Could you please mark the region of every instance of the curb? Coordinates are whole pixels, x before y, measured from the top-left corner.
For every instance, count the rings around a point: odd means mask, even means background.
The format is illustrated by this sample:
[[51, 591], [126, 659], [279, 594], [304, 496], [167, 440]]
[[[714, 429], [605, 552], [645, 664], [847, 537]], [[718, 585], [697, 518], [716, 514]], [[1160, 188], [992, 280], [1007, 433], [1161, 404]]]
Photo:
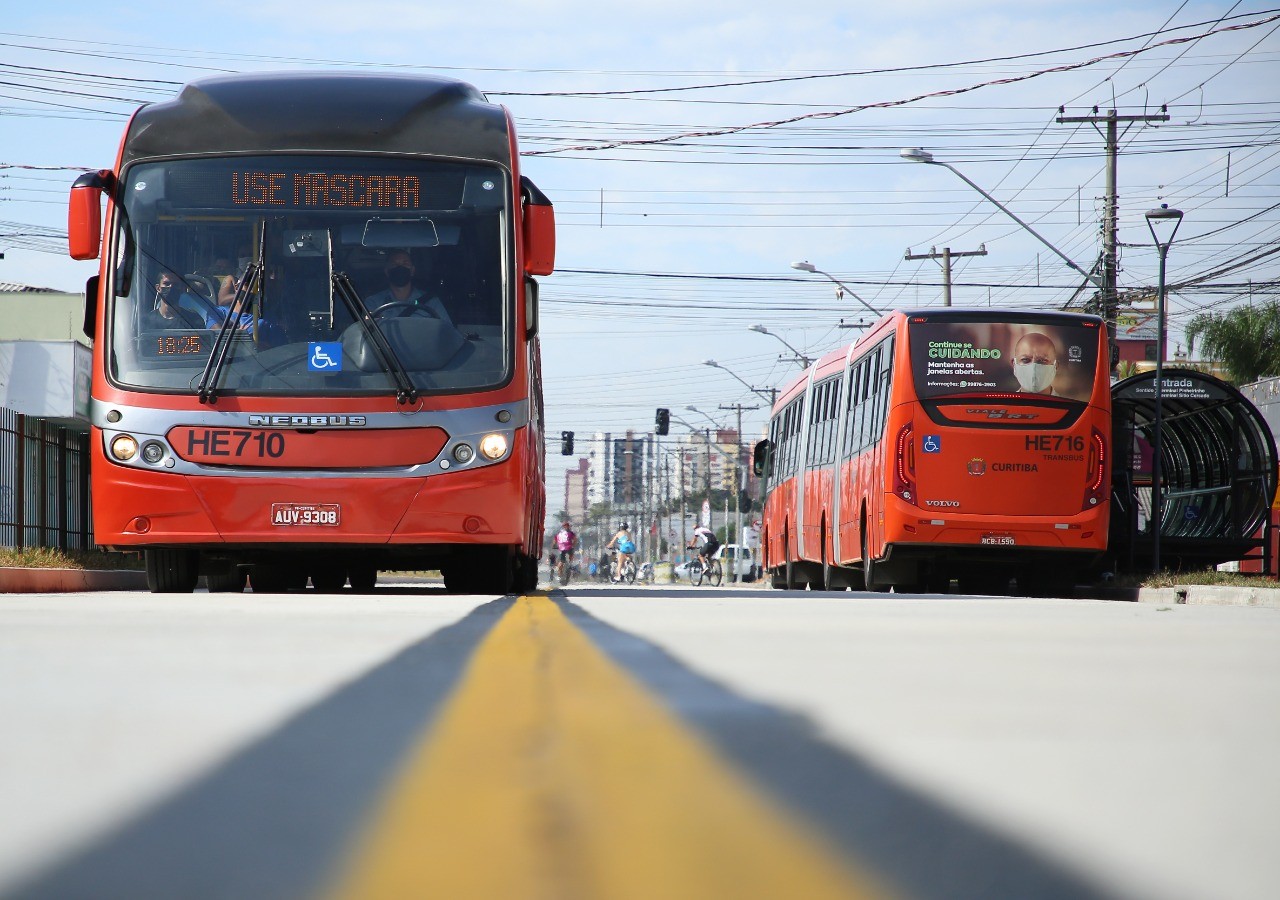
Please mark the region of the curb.
[[1146, 588], [1138, 590], [1137, 603], [1159, 603], [1169, 605], [1217, 605], [1280, 608], [1280, 588], [1259, 588], [1232, 586], [1176, 585], [1169, 588]]
[[0, 568], [0, 593], [57, 593], [83, 591], [126, 590], [147, 590], [146, 574], [140, 571], [122, 570], [98, 570], [31, 568]]

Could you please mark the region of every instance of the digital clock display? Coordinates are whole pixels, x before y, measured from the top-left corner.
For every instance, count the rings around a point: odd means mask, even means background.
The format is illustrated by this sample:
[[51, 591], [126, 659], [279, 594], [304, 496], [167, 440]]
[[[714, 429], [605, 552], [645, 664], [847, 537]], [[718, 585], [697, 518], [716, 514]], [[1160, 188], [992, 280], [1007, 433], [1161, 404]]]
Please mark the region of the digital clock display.
[[200, 355], [206, 352], [202, 333], [171, 333], [156, 336], [154, 340], [155, 346], [155, 356], [162, 357]]

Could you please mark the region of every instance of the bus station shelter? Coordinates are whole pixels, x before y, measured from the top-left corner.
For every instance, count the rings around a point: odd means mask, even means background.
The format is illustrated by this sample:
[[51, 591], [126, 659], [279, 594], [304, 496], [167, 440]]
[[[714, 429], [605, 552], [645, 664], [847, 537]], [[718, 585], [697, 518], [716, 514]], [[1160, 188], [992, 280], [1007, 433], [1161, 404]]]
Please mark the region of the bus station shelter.
[[[1277, 449], [1271, 430], [1258, 408], [1230, 383], [1191, 369], [1164, 368], [1161, 389], [1161, 464], [1164, 493], [1159, 541], [1162, 568], [1173, 570], [1201, 569], [1237, 560], [1247, 569], [1274, 574], [1272, 509], [1277, 489]], [[1155, 372], [1144, 372], [1113, 385], [1113, 502], [1108, 556], [1114, 572], [1150, 572], [1155, 541], [1152, 526], [1152, 448], [1156, 407]]]

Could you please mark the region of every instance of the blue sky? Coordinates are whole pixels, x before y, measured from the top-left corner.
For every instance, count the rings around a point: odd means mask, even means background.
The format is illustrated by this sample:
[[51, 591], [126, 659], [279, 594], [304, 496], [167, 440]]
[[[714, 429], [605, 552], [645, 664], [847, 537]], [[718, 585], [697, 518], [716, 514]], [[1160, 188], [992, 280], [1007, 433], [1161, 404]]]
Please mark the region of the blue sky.
[[[1153, 284], [1156, 264], [1142, 212], [1165, 201], [1188, 213], [1168, 262], [1171, 283], [1209, 274], [1208, 285], [1171, 298], [1172, 341], [1193, 312], [1249, 301], [1248, 283], [1276, 280], [1273, 258], [1240, 264], [1280, 240], [1280, 124], [1280, 36], [1265, 3], [1082, 2], [804, 2], [773, 4], [648, 2], [622, 10], [576, 0], [459, 4], [392, 2], [143, 2], [110, 9], [89, 3], [25, 4], [7, 10], [0, 37], [0, 233], [0, 280], [77, 290], [93, 267], [68, 260], [53, 240], [11, 236], [65, 229], [65, 191], [76, 172], [38, 167], [110, 166], [132, 101], [163, 99], [181, 83], [215, 72], [292, 68], [407, 67], [466, 79], [512, 109], [527, 152], [524, 168], [557, 206], [559, 273], [544, 280], [543, 331], [549, 429], [648, 431], [655, 406], [667, 406], [696, 426], [707, 424], [688, 404], [728, 421], [718, 406], [760, 402], [740, 382], [701, 363], [713, 357], [755, 387], [776, 386], [797, 371], [781, 341], [746, 330], [758, 322], [810, 356], [850, 340], [862, 306], [823, 278], [789, 268], [803, 258], [842, 279], [875, 308], [941, 303], [937, 264], [902, 259], [907, 250], [987, 248], [988, 255], [956, 263], [955, 304], [1059, 308], [1079, 280], [1051, 254], [947, 170], [903, 162], [899, 148], [922, 145], [965, 172], [1087, 269], [1098, 255], [1103, 141], [1091, 126], [1055, 123], [1060, 104], [1073, 116], [1110, 108], [1133, 116], [1169, 105], [1169, 123], [1127, 130], [1119, 164], [1121, 289]], [[549, 503], [559, 505], [565, 459], [552, 455]], [[678, 141], [573, 151], [562, 148], [678, 136]], [[745, 415], [747, 435], [758, 433], [766, 418], [762, 409]]]

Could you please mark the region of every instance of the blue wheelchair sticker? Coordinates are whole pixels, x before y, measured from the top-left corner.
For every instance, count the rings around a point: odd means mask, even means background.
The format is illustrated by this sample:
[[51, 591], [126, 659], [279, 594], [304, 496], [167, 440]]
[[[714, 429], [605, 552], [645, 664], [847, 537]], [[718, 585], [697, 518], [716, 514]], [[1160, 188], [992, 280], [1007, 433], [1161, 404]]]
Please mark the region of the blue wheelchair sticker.
[[922, 440], [922, 451], [925, 453], [939, 453], [941, 449], [940, 435], [925, 435]]
[[337, 372], [342, 371], [342, 342], [314, 342], [309, 344], [308, 363], [308, 370], [315, 371]]

